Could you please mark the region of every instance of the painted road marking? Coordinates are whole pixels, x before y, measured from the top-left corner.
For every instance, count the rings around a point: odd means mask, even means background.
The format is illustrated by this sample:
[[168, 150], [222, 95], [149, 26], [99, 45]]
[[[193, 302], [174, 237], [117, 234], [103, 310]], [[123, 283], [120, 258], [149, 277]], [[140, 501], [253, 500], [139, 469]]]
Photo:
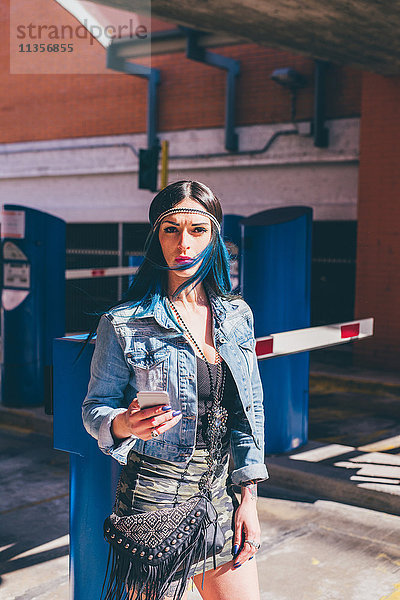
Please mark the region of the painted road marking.
[[372, 463], [390, 465], [396, 466], [400, 466], [400, 455], [394, 455], [386, 453], [380, 452], [372, 452], [353, 457], [349, 459], [352, 462]]
[[383, 492], [394, 495], [400, 495], [400, 486], [392, 485], [381, 484], [369, 483], [358, 483], [357, 486], [366, 489], [368, 489], [380, 492]]
[[46, 543], [32, 548], [13, 557], [9, 560], [15, 560], [27, 557], [29, 556], [33, 556], [40, 553], [58, 548], [64, 547], [64, 546], [68, 547], [69, 543], [69, 536], [68, 534], [50, 541]]
[[347, 468], [354, 469], [359, 469], [357, 472], [358, 475], [385, 477], [387, 477], [391, 479], [396, 478], [394, 479], [400, 478], [400, 467], [390, 466], [392, 465], [370, 464], [362, 464], [364, 463], [355, 464], [354, 462], [344, 461], [335, 464], [334, 466]]
[[379, 600], [400, 600], [400, 583], [394, 584], [395, 590], [389, 595], [382, 596]]
[[310, 462], [317, 462], [338, 456], [355, 450], [354, 447], [337, 444], [329, 444], [331, 445], [322, 446], [318, 448], [295, 454], [289, 457], [294, 460], [298, 460]]
[[382, 478], [374, 477], [369, 477], [354, 475], [350, 477], [350, 480], [355, 481], [376, 483], [395, 484], [400, 484], [400, 480]]
[[356, 448], [361, 451], [370, 452], [379, 451], [392, 450], [390, 449], [400, 448], [400, 435], [392, 437]]

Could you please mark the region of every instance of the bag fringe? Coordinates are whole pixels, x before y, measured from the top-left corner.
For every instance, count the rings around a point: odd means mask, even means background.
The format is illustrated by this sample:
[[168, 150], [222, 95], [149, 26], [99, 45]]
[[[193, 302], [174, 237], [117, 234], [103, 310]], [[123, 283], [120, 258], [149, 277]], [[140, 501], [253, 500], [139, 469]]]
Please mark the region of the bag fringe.
[[[186, 541], [179, 552], [173, 553], [159, 565], [149, 565], [141, 562], [123, 552], [121, 548], [116, 548], [110, 544], [106, 573], [101, 594], [101, 600], [163, 600], [165, 594], [172, 581], [179, 579], [179, 583], [173, 596], [173, 600], [181, 600], [186, 588], [186, 581], [193, 566], [197, 566], [198, 562], [203, 558], [203, 584], [207, 554], [206, 530], [210, 524], [205, 518], [200, 525]], [[216, 569], [215, 548], [216, 535], [214, 535], [214, 542], [212, 548], [213, 562]]]

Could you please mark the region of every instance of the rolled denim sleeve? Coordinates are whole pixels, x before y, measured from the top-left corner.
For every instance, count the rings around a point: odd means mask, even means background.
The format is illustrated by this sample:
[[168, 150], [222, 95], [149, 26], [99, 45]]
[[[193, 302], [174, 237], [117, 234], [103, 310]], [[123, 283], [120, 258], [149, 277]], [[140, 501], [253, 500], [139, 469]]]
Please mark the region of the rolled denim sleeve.
[[252, 332], [253, 341], [252, 360], [252, 367], [250, 383], [252, 398], [252, 404], [255, 418], [256, 430], [253, 435], [248, 421], [243, 411], [240, 414], [236, 413], [232, 426], [231, 437], [231, 448], [234, 465], [234, 469], [231, 474], [231, 482], [236, 485], [240, 485], [250, 480], [256, 480], [260, 481], [270, 478], [264, 460], [264, 423], [263, 390], [258, 365], [258, 360], [255, 351], [254, 326], [254, 319], [251, 311], [249, 308], [249, 319]]
[[91, 364], [90, 377], [87, 394], [82, 405], [82, 416], [84, 426], [88, 433], [98, 441], [99, 448], [105, 453], [113, 456], [117, 459], [126, 445], [131, 446], [137, 438], [132, 436], [116, 443], [111, 433], [111, 425], [113, 420], [117, 415], [126, 411], [126, 405], [124, 393], [129, 382], [130, 372], [125, 360], [123, 351], [114, 328], [107, 316], [103, 315], [99, 322], [95, 347]]

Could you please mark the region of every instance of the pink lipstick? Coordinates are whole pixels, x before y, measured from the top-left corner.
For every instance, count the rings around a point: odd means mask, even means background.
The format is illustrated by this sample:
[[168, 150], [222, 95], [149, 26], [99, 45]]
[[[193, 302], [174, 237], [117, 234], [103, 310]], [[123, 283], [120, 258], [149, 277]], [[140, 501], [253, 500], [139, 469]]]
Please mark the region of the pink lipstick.
[[180, 264], [188, 264], [194, 261], [193, 260], [193, 259], [187, 256], [179, 256], [175, 259], [175, 263], [176, 262]]

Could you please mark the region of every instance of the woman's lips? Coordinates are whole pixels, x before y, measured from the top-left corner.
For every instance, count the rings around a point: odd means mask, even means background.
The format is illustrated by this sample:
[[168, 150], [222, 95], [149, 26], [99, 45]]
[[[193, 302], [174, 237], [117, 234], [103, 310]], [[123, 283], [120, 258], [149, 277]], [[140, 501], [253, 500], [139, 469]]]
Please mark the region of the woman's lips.
[[175, 259], [175, 262], [182, 264], [185, 264], [193, 262], [193, 259], [189, 257], [184, 256], [180, 256]]

